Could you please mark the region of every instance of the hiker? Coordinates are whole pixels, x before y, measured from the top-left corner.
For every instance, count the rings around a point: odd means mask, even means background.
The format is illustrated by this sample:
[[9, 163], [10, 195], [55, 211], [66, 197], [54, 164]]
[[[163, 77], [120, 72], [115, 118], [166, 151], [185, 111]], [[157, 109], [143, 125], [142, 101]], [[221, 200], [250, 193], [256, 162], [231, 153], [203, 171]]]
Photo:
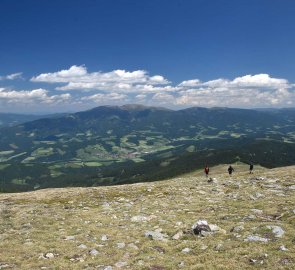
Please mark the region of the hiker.
[[233, 167], [230, 165], [228, 168], [228, 172], [231, 177], [233, 171], [234, 171]]
[[205, 165], [204, 171], [206, 175], [207, 178], [209, 173], [209, 169], [208, 165]]
[[251, 162], [249, 169], [249, 173], [252, 174], [253, 172], [254, 166]]

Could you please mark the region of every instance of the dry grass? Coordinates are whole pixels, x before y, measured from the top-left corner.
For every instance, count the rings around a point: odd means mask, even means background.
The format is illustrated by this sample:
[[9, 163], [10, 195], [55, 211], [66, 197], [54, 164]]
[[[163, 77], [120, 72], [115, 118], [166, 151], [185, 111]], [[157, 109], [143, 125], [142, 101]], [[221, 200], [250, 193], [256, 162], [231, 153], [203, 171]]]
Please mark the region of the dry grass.
[[[295, 183], [295, 167], [280, 168], [271, 170], [256, 168], [255, 175], [249, 175], [245, 165], [235, 165], [236, 171], [231, 178], [226, 173], [226, 166], [221, 165], [211, 170], [211, 176], [217, 178], [216, 182], [208, 184], [201, 171], [170, 180], [159, 182], [107, 187], [52, 189], [16, 194], [0, 194], [0, 269], [50, 269], [103, 269], [107, 266], [111, 266], [115, 269], [254, 269], [295, 269], [295, 212], [295, 190], [288, 188]], [[178, 240], [173, 240], [172, 236], [180, 231], [189, 231], [193, 223], [199, 219], [205, 219], [212, 224], [216, 224], [225, 231], [205, 237], [186, 234]], [[145, 231], [160, 231], [168, 236], [166, 241], [151, 240], [145, 237]], [[282, 238], [275, 237], [265, 226], [276, 225], [284, 229], [285, 233]], [[249, 235], [258, 235], [269, 239], [268, 243], [243, 241]], [[136, 222], [130, 221], [133, 216], [146, 217], [148, 221]], [[240, 232], [231, 232], [232, 227], [243, 224], [244, 230]], [[47, 253], [53, 253], [55, 258], [47, 259], [42, 257]], [[94, 257], [88, 252], [95, 248], [99, 253]], [[278, 250], [283, 244], [289, 251]], [[185, 248], [191, 248], [189, 253], [181, 252]], [[109, 238], [105, 242], [101, 239], [104, 234]], [[124, 247], [119, 248], [117, 243], [125, 243]], [[85, 249], [79, 248], [80, 243], [86, 245]], [[73, 236], [72, 240], [66, 240], [68, 236]], [[251, 209], [263, 210], [258, 213]], [[265, 177], [256, 181], [255, 177]]]

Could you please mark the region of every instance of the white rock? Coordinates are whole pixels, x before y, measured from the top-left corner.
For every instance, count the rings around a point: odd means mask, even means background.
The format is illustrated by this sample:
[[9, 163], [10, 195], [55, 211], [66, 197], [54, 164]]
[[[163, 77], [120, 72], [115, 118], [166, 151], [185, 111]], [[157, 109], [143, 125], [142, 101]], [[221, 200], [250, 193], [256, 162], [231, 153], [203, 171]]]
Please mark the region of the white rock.
[[192, 250], [189, 248], [184, 248], [182, 251], [182, 253], [188, 253]]
[[257, 242], [255, 241], [262, 242], [268, 242], [268, 239], [267, 238], [263, 238], [259, 236], [254, 236], [256, 235], [252, 236], [254, 235], [250, 235], [243, 241], [248, 241], [253, 242], [251, 241]]
[[95, 249], [93, 249], [89, 251], [89, 253], [91, 256], [95, 256], [99, 254], [99, 252]]
[[280, 238], [284, 235], [285, 231], [280, 227], [275, 225], [268, 225], [267, 228], [271, 230], [272, 230], [272, 232], [275, 236], [276, 237]]
[[172, 237], [173, 240], [179, 240], [183, 235], [183, 233], [184, 232], [180, 231], [178, 232], [174, 235]]
[[80, 244], [78, 247], [78, 248], [85, 249], [87, 248], [87, 246], [83, 244]]
[[121, 243], [117, 243], [117, 247], [121, 249], [125, 247], [125, 243], [123, 242]]
[[46, 258], [51, 259], [55, 257], [53, 253], [46, 253], [45, 256]]
[[278, 248], [282, 251], [288, 251], [288, 249], [283, 245], [282, 245]]
[[220, 226], [219, 228], [216, 224], [209, 224], [209, 227], [212, 232], [216, 232], [220, 230]]
[[137, 247], [134, 243], [130, 243], [129, 245], [128, 243], [128, 247], [134, 249], [135, 250], [139, 250], [138, 245]]
[[118, 262], [114, 265], [118, 268], [121, 268], [127, 265], [129, 263], [125, 262]]
[[112, 266], [107, 266], [102, 270], [113, 270]]
[[0, 269], [12, 268], [9, 266], [11, 265], [5, 264], [4, 264], [0, 263]]
[[108, 239], [107, 235], [102, 235], [101, 238], [102, 241], [107, 241]]
[[150, 231], [146, 231], [145, 234], [145, 236], [151, 238], [153, 240], [157, 240], [162, 241], [167, 240], [166, 237], [167, 239], [167, 235], [165, 234], [159, 233], [161, 232]]
[[206, 245], [202, 244], [200, 247], [201, 250], [205, 250], [209, 247]]
[[184, 261], [182, 261], [178, 264], [178, 268], [179, 266], [180, 268], [185, 266], [185, 265]]
[[263, 210], [257, 209], [252, 209], [250, 210], [256, 214], [262, 214], [263, 212]]
[[241, 226], [236, 226], [231, 229], [231, 232], [239, 232], [244, 230], [244, 226], [240, 225]]
[[205, 220], [199, 220], [194, 224], [201, 225], [208, 225], [208, 222]]
[[145, 222], [149, 220], [148, 217], [142, 216], [134, 216], [131, 218], [131, 222]]
[[67, 240], [75, 240], [75, 236], [68, 236], [64, 239]]

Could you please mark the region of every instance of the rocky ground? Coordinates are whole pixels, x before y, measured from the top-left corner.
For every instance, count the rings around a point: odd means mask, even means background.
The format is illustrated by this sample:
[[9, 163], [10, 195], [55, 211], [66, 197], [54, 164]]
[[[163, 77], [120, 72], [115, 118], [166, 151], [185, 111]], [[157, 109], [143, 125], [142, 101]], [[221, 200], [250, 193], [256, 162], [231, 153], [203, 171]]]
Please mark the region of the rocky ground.
[[16, 194], [0, 194], [0, 269], [100, 269], [104, 270], [121, 269], [148, 269], [152, 270], [181, 269], [295, 269], [295, 166], [269, 170], [256, 167], [254, 174], [249, 174], [247, 166], [240, 164], [234, 166], [236, 170], [231, 178], [227, 175], [225, 165], [212, 168], [210, 174], [212, 181], [208, 182], [201, 171], [165, 181], [108, 187], [52, 189]]

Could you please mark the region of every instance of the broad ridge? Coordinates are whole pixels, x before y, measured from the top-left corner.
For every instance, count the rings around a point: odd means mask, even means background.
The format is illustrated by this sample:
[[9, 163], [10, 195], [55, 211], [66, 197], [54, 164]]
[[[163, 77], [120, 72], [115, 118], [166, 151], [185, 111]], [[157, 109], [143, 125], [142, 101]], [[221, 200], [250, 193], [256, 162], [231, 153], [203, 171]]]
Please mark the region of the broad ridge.
[[[0, 224], [2, 241], [0, 241], [1, 258], [0, 265], [18, 269], [28, 269], [44, 267], [61, 267], [75, 269], [87, 268], [110, 269], [190, 269], [197, 267], [231, 269], [238, 267], [242, 269], [251, 269], [262, 265], [274, 269], [291, 269], [295, 267], [295, 250], [292, 242], [295, 231], [293, 224], [295, 213], [295, 181], [295, 166], [270, 169], [254, 166], [254, 174], [249, 174], [248, 165], [235, 163], [232, 177], [228, 176], [226, 164], [212, 167], [209, 175], [214, 180], [209, 183], [202, 170], [164, 181], [105, 187], [48, 189], [25, 193], [12, 194], [0, 194], [1, 214]], [[23, 242], [26, 248], [26, 254], [30, 259], [23, 261]]]

